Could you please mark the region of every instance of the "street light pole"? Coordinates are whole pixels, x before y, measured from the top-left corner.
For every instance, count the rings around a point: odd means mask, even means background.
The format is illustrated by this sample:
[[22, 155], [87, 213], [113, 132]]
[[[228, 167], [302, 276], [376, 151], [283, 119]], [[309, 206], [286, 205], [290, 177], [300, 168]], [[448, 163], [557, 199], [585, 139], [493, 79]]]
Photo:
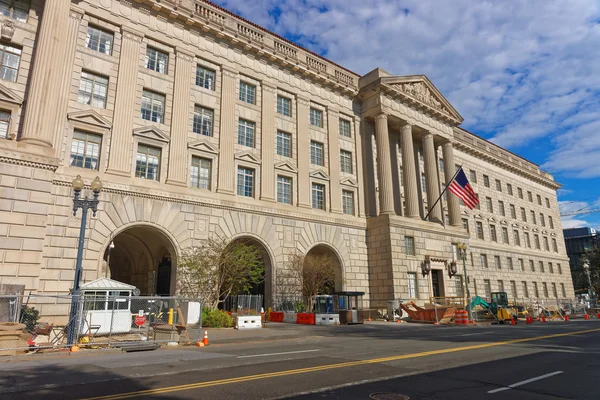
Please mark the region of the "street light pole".
[[[463, 273], [467, 299], [467, 303], [469, 302], [471, 297], [470, 294], [466, 264], [468, 244], [466, 243], [457, 243], [458, 256], [462, 259], [463, 263]], [[472, 319], [472, 311], [469, 303], [468, 305], [469, 321], [473, 320]]]
[[72, 182], [72, 186], [74, 190], [73, 211], [74, 217], [77, 213], [78, 209], [82, 209], [82, 216], [79, 237], [76, 263], [73, 287], [71, 308], [69, 320], [68, 341], [68, 345], [71, 346], [75, 344], [77, 333], [77, 315], [79, 299], [79, 287], [82, 271], [82, 264], [86, 225], [87, 221], [87, 213], [88, 209], [92, 210], [93, 216], [95, 216], [97, 211], [97, 206], [99, 202], [98, 197], [102, 187], [102, 183], [97, 176], [90, 186], [93, 192], [93, 199], [88, 199], [87, 196], [82, 199], [79, 197], [84, 186], [84, 182], [79, 174]]
[[583, 266], [584, 269], [586, 273], [588, 281], [588, 292], [590, 300], [590, 306], [594, 305], [595, 307], [595, 299], [594, 292], [591, 280], [589, 263], [586, 261]]

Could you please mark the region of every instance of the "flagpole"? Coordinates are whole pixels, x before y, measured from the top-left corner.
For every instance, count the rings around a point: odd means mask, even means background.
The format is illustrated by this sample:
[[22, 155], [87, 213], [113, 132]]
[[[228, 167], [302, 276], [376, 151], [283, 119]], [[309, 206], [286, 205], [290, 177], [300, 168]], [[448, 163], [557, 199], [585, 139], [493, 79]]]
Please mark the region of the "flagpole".
[[444, 189], [432, 207], [430, 207], [428, 212], [424, 219], [425, 220], [427, 220], [427, 218], [438, 203], [448, 188], [449, 184], [454, 180], [462, 168], [463, 164], [462, 163], [456, 171], [454, 175], [449, 182], [445, 185]]

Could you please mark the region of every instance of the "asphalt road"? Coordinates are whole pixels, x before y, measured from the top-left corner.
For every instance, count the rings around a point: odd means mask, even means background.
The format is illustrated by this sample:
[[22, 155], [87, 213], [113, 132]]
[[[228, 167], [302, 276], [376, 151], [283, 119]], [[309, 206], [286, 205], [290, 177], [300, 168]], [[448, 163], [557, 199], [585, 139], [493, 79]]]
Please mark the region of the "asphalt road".
[[600, 320], [510, 326], [444, 327], [407, 324], [373, 323], [356, 326], [322, 327], [301, 327], [303, 337], [210, 346], [203, 348], [186, 348], [139, 353], [100, 352], [87, 356], [35, 360], [34, 355], [17, 362], [0, 363], [0, 399], [116, 399], [135, 398], [166, 399], [332, 399], [406, 399], [455, 399], [554, 399], [600, 399]]

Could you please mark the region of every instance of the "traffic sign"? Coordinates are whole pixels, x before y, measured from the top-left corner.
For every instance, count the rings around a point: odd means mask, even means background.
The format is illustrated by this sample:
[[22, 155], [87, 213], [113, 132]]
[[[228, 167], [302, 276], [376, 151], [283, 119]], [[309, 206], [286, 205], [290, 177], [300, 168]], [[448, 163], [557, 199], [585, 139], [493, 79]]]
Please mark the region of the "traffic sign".
[[135, 317], [135, 321], [134, 321], [137, 326], [140, 327], [146, 322], [146, 317], [142, 315], [143, 316], [139, 316], [139, 315]]

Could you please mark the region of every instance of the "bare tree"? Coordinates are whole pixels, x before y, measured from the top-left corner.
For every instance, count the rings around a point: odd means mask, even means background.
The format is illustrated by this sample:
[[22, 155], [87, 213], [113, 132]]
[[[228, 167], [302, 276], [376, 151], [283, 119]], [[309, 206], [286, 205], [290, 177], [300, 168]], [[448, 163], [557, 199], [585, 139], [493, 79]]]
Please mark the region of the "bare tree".
[[295, 253], [288, 256], [284, 271], [279, 272], [277, 282], [279, 287], [281, 287], [289, 293], [301, 294], [302, 296], [307, 297], [319, 294], [326, 294], [331, 292], [335, 289], [334, 285], [339, 273], [339, 263], [333, 256], [326, 254], [309, 254], [305, 256]]
[[197, 297], [202, 298], [207, 306], [216, 309], [219, 303], [224, 301], [231, 295], [248, 293], [251, 288], [264, 280], [264, 266], [259, 247], [241, 240], [231, 241], [220, 238], [207, 240], [202, 246], [192, 247], [185, 250], [178, 264], [178, 291], [182, 296]]

